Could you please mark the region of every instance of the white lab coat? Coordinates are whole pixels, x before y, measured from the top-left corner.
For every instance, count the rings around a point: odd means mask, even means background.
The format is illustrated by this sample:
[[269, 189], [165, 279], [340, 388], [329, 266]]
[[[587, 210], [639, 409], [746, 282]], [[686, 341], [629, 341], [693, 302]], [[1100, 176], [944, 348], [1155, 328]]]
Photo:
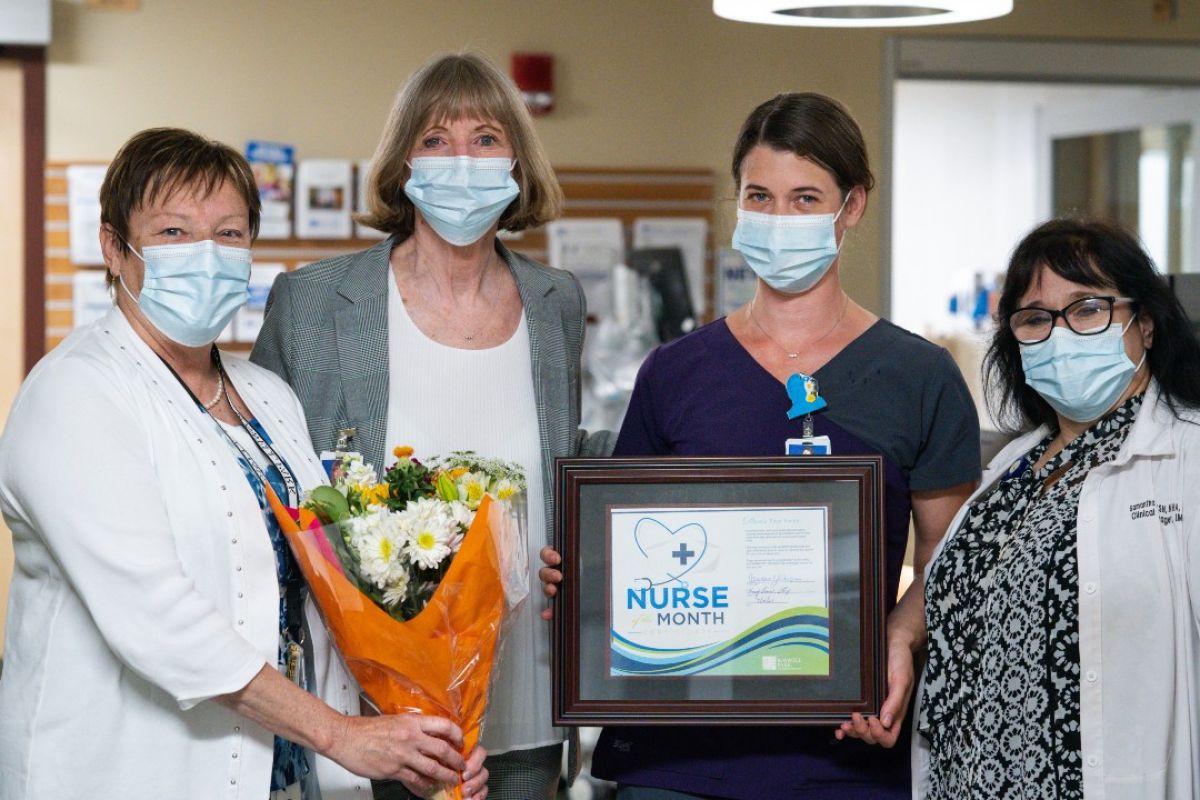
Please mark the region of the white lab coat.
[[[243, 688], [264, 665], [277, 663], [278, 589], [273, 551], [258, 504], [230, 446], [115, 307], [104, 319], [75, 331], [30, 372], [15, 401], [0, 444], [0, 507], [13, 534], [15, 558], [0, 688], [0, 796], [6, 800], [71, 800], [75, 798], [240, 798], [262, 800], [269, 795], [273, 734], [210, 699]], [[225, 358], [231, 380], [306, 488], [322, 482], [324, 476], [312, 452], [303, 413], [291, 390], [276, 376], [237, 357]], [[318, 693], [339, 712], [357, 713], [356, 688], [309, 607]], [[370, 785], [324, 758], [315, 759], [324, 799], [370, 796]]]
[[[1156, 383], [1151, 384], [1129, 435], [1116, 458], [1089, 471], [1079, 497], [1077, 532], [1078, 541], [1081, 733], [1084, 796], [1090, 800], [1200, 799], [1200, 414], [1191, 411], [1178, 420], [1160, 399]], [[995, 484], [1019, 458], [1047, 434], [1045, 427], [1015, 440], [994, 458], [972, 500]], [[928, 743], [921, 735], [913, 735], [914, 799], [926, 795], [929, 765]], [[933, 559], [958, 530], [967, 508], [964, 504]]]

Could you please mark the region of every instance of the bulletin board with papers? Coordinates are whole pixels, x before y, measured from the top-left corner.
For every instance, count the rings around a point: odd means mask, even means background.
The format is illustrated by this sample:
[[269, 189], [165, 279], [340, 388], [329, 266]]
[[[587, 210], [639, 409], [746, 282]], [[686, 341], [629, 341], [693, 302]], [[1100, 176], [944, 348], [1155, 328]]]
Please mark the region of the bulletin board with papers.
[[[628, 246], [661, 246], [678, 236], [687, 261], [695, 300], [703, 300], [704, 320], [712, 317], [714, 284], [712, 232], [714, 193], [713, 172], [703, 169], [555, 168], [565, 196], [564, 220], [615, 219]], [[94, 237], [98, 235], [99, 207], [94, 199], [106, 165], [50, 161], [45, 170], [46, 222], [45, 276], [45, 350], [50, 351], [77, 326], [105, 312], [111, 301]], [[350, 238], [300, 238], [293, 234], [285, 238], [261, 238], [255, 243], [249, 302], [219, 339], [224, 350], [249, 351], [260, 327], [267, 294], [276, 275], [322, 259], [368, 248], [379, 242], [379, 232], [334, 221], [322, 206], [338, 205], [337, 193], [320, 188], [335, 180], [345, 184], [345, 174], [333, 175], [329, 164], [315, 164], [319, 169], [313, 177], [300, 161], [297, 182], [308, 186], [310, 176], [318, 191], [305, 191], [311, 202], [307, 209], [293, 209], [296, 228], [315, 210], [321, 223]], [[542, 263], [550, 263], [550, 249], [545, 228], [511, 234], [500, 232], [506, 246]], [[353, 165], [359, 178], [365, 174], [365, 161]]]

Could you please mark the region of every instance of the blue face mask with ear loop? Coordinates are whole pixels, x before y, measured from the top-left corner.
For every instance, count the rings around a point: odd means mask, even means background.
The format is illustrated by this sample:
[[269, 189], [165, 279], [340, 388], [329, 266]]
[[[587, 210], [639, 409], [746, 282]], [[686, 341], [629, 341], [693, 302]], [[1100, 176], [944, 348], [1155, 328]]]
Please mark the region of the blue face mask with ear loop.
[[404, 191], [426, 221], [442, 239], [453, 245], [466, 246], [478, 241], [497, 221], [520, 190], [511, 173], [516, 161], [506, 158], [477, 158], [469, 156], [419, 157], [409, 161], [410, 175], [404, 186]]
[[121, 287], [151, 323], [168, 338], [185, 346], [198, 347], [212, 343], [228, 324], [236, 312], [247, 300], [252, 257], [249, 249], [219, 245], [210, 239], [196, 242], [147, 246], [139, 253], [129, 244], [130, 249], [145, 265], [141, 292], [136, 299], [118, 276]]
[[758, 276], [771, 287], [784, 293], [797, 294], [812, 288], [827, 272], [839, 255], [841, 243], [837, 240], [835, 225], [851, 197], [848, 191], [838, 212], [826, 214], [777, 215], [748, 211], [738, 207], [738, 222], [733, 235], [732, 246], [741, 253]]
[[1040, 343], [1018, 346], [1026, 383], [1061, 415], [1076, 422], [1091, 422], [1111, 409], [1130, 384], [1135, 374], [1145, 360], [1145, 353], [1136, 365], [1130, 360], [1125, 349], [1124, 334], [1136, 319], [1136, 314], [1123, 328], [1111, 324], [1100, 334], [1081, 335], [1063, 326], [1054, 327], [1049, 338]]

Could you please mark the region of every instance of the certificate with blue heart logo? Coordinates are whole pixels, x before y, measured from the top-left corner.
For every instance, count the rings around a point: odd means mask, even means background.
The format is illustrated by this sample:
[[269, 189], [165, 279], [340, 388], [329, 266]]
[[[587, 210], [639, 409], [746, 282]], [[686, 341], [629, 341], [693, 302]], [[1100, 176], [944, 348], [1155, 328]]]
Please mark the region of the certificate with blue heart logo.
[[610, 676], [828, 676], [830, 672], [829, 580], [830, 508], [826, 505], [722, 506], [613, 507], [609, 509], [609, 567], [612, 573]]

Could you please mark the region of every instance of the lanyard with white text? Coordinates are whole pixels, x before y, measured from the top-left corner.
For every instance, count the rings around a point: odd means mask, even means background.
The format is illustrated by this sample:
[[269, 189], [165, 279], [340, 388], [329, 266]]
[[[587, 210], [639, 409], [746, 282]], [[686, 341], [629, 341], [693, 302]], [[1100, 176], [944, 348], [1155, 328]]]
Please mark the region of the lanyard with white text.
[[[299, 505], [299, 493], [295, 479], [287, 465], [274, 449], [262, 436], [254, 426], [246, 419], [233, 401], [228, 391], [225, 392], [226, 403], [238, 419], [241, 426], [254, 442], [257, 448], [265, 455], [281, 476], [287, 492], [287, 505], [296, 509]], [[249, 462], [264, 486], [268, 485], [266, 478], [258, 464], [250, 457], [241, 446], [226, 433], [227, 437]], [[227, 386], [231, 385], [220, 358], [219, 353], [214, 345], [213, 352], [213, 359]]]
[[[292, 556], [285, 556], [291, 564], [284, 578], [284, 586], [286, 594], [286, 617], [285, 624], [288, 640], [285, 657], [287, 677], [293, 681], [297, 680], [301, 650], [300, 645], [304, 640], [303, 625], [302, 597], [303, 580]], [[294, 508], [299, 506], [299, 493], [295, 479], [290, 469], [274, 449], [245, 418], [232, 400], [227, 387], [224, 398], [238, 419], [241, 427], [250, 437], [256, 446], [277, 470], [283, 481], [288, 495], [288, 504]], [[231, 436], [220, 421], [213, 417], [178, 374], [165, 359], [161, 359], [163, 363], [205, 415], [212, 419], [228, 443], [234, 447], [245, 463], [254, 473], [265, 493], [273, 491], [269, 478], [259, 464], [242, 445]], [[212, 348], [212, 359], [225, 386], [231, 386], [215, 344]]]
[[[287, 504], [294, 508], [299, 506], [299, 493], [294, 476], [290, 469], [274, 449], [245, 418], [232, 400], [228, 388], [224, 393], [226, 402], [238, 419], [240, 425], [261, 452], [277, 470], [283, 481], [287, 494]], [[257, 460], [251, 456], [243, 446], [232, 437], [220, 422], [213, 417], [179, 375], [165, 359], [161, 359], [163, 363], [203, 413], [213, 419], [218, 428], [229, 444], [235, 448], [263, 486], [269, 486], [269, 479]], [[214, 344], [210, 355], [226, 387], [232, 386], [220, 358], [217, 348]]]

